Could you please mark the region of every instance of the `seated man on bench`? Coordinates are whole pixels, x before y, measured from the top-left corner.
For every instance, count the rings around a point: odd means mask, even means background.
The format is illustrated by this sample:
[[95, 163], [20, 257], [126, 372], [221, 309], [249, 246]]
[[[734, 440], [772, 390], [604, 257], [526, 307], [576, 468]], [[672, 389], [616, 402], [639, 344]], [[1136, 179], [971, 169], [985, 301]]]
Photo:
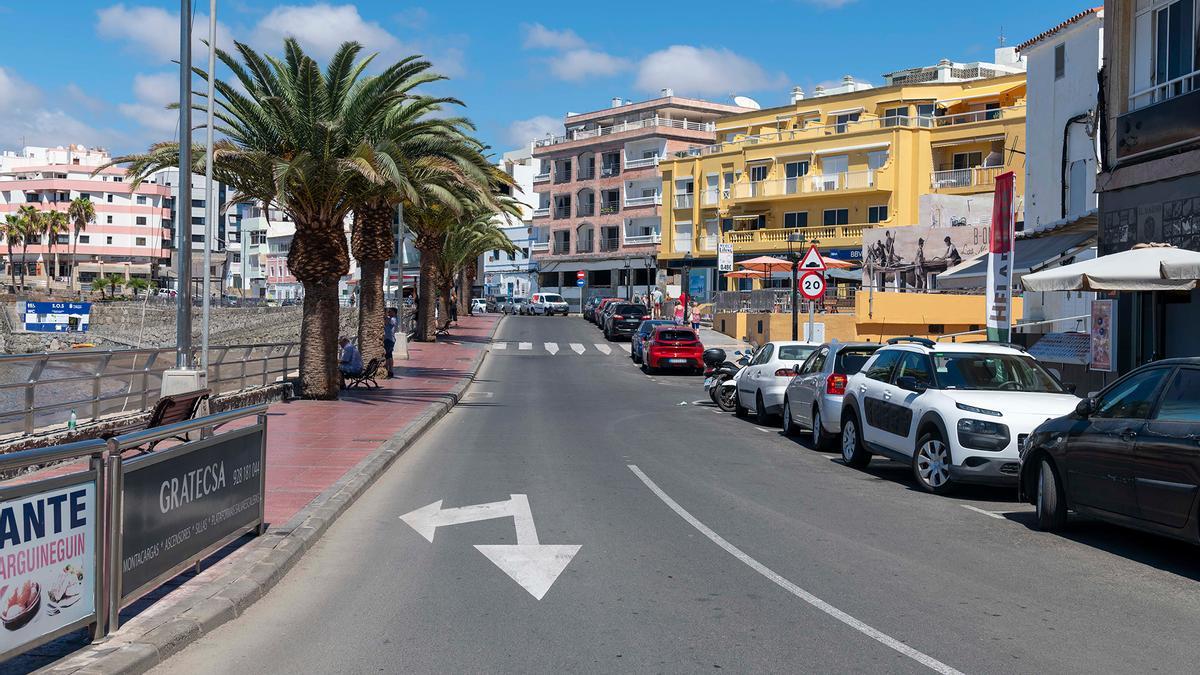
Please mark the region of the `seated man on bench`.
[[363, 371], [363, 365], [361, 353], [347, 337], [340, 337], [339, 344], [341, 348], [339, 359], [339, 370], [341, 377], [341, 388], [346, 389], [346, 379], [348, 376], [352, 378], [361, 375]]

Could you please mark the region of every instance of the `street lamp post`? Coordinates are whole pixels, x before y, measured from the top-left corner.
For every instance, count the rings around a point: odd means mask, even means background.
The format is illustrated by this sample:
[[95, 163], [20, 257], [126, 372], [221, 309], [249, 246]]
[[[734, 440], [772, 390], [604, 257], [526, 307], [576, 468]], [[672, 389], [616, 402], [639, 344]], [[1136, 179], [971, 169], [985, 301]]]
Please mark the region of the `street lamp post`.
[[648, 255], [643, 258], [644, 267], [646, 274], [646, 298], [647, 306], [653, 308], [651, 297], [651, 257]]
[[[809, 339], [812, 340], [815, 334], [814, 329], [815, 328], [814, 321], [814, 314], [815, 302], [809, 299], [809, 320], [808, 331]], [[820, 241], [815, 239], [811, 241], [813, 247], [819, 246]], [[824, 270], [820, 273], [824, 276]]]
[[627, 254], [624, 259], [624, 282], [626, 293], [627, 302], [632, 300], [632, 288], [630, 272], [631, 272], [631, 264], [629, 256]]
[[[684, 263], [680, 297], [681, 302], [688, 297], [690, 288], [690, 274], [692, 261], [693, 259], [690, 251], [685, 254], [683, 261]], [[686, 303], [683, 304], [683, 320], [685, 324], [689, 321], [689, 309]]]
[[797, 232], [789, 232], [787, 236], [789, 256], [791, 263], [791, 325], [792, 341], [799, 341], [798, 320], [798, 270], [799, 256], [793, 249], [793, 244], [798, 243], [802, 244], [804, 241], [803, 235]]

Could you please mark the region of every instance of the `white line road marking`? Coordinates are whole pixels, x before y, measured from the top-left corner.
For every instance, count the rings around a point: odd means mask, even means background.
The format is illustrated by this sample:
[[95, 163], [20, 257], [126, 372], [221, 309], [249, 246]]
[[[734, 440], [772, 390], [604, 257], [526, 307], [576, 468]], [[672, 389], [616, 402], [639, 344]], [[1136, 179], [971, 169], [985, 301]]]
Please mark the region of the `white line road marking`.
[[992, 518], [1004, 520], [1004, 516], [998, 513], [992, 512], [970, 505], [963, 504], [962, 507], [969, 510], [979, 513]]
[[546, 342], [544, 345], [545, 350], [552, 355], [556, 355], [559, 350], [557, 343], [550, 342]]
[[576, 353], [580, 355], [584, 354], [585, 348], [582, 344], [576, 343], [570, 343], [570, 348]]
[[528, 342], [519, 342], [519, 350], [532, 350], [532, 343]]
[[601, 352], [606, 355], [611, 355], [612, 351], [611, 347], [608, 345], [597, 343], [593, 345]]
[[631, 353], [631, 343], [622, 343], [618, 345], [618, 350], [623, 351], [627, 354]]
[[505, 350], [509, 347], [507, 342], [498, 342], [493, 344], [493, 348], [499, 350]]
[[635, 465], [629, 463], [628, 468], [657, 496], [673, 511], [690, 525], [724, 550], [769, 580], [808, 604], [861, 633], [937, 672], [946, 675], [963, 675], [959, 671], [874, 628], [815, 596], [789, 581], [736, 547], [697, 519], [676, 502]]
[[767, 428], [759, 427], [756, 426], [755, 429], [762, 432], [767, 433], [771, 433], [773, 430]]

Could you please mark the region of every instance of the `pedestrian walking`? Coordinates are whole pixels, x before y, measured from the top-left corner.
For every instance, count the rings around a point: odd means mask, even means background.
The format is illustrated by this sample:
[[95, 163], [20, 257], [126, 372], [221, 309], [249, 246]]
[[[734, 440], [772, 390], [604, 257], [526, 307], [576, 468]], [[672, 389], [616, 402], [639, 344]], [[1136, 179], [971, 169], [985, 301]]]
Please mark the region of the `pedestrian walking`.
[[700, 316], [698, 310], [698, 305], [695, 300], [692, 300], [690, 308], [691, 326], [693, 329], [698, 331], [700, 328]]
[[387, 310], [385, 321], [384, 334], [385, 367], [387, 372], [386, 379], [391, 379], [394, 377], [393, 372], [393, 358], [395, 342], [395, 334], [398, 327], [398, 312], [396, 308], [390, 306]]
[[684, 305], [681, 298], [680, 300], [676, 302], [674, 310], [674, 319], [676, 324], [680, 325], [684, 325], [684, 313], [685, 315]]
[[652, 314], [655, 319], [659, 319], [663, 318], [663, 309], [662, 305], [663, 301], [663, 294], [661, 290], [656, 288], [651, 292], [652, 308]]
[[458, 312], [457, 308], [458, 298], [456, 292], [452, 292], [450, 298], [449, 306], [448, 310], [449, 320], [452, 323], [457, 323], [458, 317]]

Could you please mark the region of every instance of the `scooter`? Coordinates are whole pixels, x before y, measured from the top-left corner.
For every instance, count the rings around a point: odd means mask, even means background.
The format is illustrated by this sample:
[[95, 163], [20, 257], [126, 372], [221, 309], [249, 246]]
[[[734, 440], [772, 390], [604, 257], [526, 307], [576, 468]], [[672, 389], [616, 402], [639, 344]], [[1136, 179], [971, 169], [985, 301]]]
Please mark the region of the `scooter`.
[[725, 360], [725, 351], [718, 349], [710, 349], [705, 352], [704, 359], [709, 368], [705, 372], [705, 389], [715, 404], [724, 411], [729, 412], [734, 410], [736, 402], [736, 379], [749, 361], [749, 355], [740, 350], [734, 352], [735, 361]]

